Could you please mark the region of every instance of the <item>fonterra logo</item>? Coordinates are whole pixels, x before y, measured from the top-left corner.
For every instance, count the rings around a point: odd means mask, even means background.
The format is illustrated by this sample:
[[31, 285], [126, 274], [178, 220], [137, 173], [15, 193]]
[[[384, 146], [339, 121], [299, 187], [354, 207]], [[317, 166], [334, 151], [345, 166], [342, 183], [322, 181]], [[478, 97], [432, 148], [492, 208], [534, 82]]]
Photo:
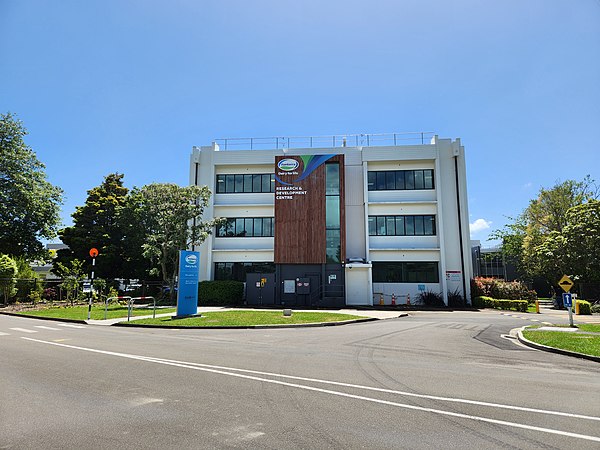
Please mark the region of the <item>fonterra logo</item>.
[[185, 257], [186, 264], [187, 263], [191, 265], [195, 265], [197, 262], [197, 256], [193, 254], [190, 254]]
[[279, 161], [277, 165], [280, 170], [288, 172], [296, 170], [299, 166], [299, 162], [294, 159], [293, 159], [287, 158], [289, 159], [284, 159], [280, 161]]

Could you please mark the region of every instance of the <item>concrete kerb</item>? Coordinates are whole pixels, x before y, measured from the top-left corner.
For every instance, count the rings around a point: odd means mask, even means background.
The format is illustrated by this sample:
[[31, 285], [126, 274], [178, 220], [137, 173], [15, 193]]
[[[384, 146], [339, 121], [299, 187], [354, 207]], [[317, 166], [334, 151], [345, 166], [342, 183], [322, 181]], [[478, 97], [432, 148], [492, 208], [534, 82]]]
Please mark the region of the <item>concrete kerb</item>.
[[523, 336], [522, 331], [529, 327], [525, 326], [518, 329], [517, 333], [517, 337], [520, 342], [525, 345], [535, 349], [563, 355], [585, 359], [590, 360], [596, 362], [600, 362], [600, 357], [585, 354], [557, 348], [543, 345], [529, 340]]
[[41, 316], [24, 314], [18, 313], [6, 312], [2, 311], [0, 314], [11, 316], [19, 317], [23, 317], [33, 319], [53, 321], [71, 323], [83, 324], [87, 324], [86, 320], [63, 318], [45, 317]]
[[[102, 320], [84, 320], [61, 318], [45, 317], [18, 313], [4, 312], [0, 312], [1, 314], [18, 317], [22, 317], [41, 320], [103, 326], [117, 326], [128, 327], [151, 328], [174, 329], [262, 329], [285, 328], [320, 327], [345, 325], [353, 323], [359, 323], [400, 318], [408, 316], [408, 312], [388, 317], [372, 317], [335, 322], [305, 323], [307, 324], [283, 324], [265, 325], [243, 326], [214, 326], [210, 327], [186, 326], [153, 325], [145, 324], [134, 324], [133, 322], [138, 319], [152, 318], [152, 315], [144, 316], [135, 316], [133, 320], [128, 323], [126, 318], [121, 318]], [[174, 312], [173, 313], [157, 314], [156, 317], [166, 317], [173, 316]], [[229, 310], [226, 308], [211, 308], [211, 310]], [[206, 313], [211, 311], [202, 311]]]

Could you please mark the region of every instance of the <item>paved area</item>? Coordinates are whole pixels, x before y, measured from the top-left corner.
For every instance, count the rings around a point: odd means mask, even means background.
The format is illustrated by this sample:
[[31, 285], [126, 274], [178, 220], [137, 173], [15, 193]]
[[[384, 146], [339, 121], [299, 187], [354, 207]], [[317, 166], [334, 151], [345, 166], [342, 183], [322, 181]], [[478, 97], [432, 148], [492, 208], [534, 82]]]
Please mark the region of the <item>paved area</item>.
[[88, 448], [256, 448], [264, 449], [337, 448], [455, 448], [465, 449], [510, 448], [597, 449], [600, 442], [600, 381], [597, 363], [530, 349], [502, 336], [524, 323], [523, 319], [492, 310], [477, 312], [418, 312], [406, 317], [333, 327], [255, 330], [151, 329], [91, 326], [0, 315], [0, 447], [11, 448], [83, 449]]

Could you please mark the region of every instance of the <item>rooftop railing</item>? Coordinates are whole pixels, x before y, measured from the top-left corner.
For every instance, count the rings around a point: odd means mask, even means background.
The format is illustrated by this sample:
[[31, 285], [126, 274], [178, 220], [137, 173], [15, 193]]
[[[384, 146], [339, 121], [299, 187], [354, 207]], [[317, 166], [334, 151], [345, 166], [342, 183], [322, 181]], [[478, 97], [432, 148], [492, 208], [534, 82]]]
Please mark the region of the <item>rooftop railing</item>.
[[430, 142], [434, 135], [434, 132], [411, 132], [407, 133], [358, 134], [323, 136], [297, 137], [279, 137], [229, 138], [215, 139], [221, 150], [269, 150], [299, 148], [322, 148], [359, 146], [366, 147], [408, 145], [422, 145]]

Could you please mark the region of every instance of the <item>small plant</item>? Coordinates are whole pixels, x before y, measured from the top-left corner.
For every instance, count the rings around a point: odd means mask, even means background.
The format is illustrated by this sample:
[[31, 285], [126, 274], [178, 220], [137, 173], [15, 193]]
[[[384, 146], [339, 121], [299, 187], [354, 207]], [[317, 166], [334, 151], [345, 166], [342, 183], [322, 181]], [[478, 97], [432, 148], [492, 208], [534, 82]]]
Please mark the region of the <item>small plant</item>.
[[50, 288], [46, 288], [44, 289], [42, 294], [42, 298], [51, 302], [57, 299], [57, 296], [56, 289], [51, 287]]
[[426, 291], [421, 293], [417, 296], [417, 300], [419, 304], [423, 304], [426, 306], [440, 307], [444, 307], [445, 305], [442, 294], [430, 291]]
[[448, 293], [448, 306], [454, 308], [466, 307], [465, 306], [465, 300], [463, 296], [458, 289]]

